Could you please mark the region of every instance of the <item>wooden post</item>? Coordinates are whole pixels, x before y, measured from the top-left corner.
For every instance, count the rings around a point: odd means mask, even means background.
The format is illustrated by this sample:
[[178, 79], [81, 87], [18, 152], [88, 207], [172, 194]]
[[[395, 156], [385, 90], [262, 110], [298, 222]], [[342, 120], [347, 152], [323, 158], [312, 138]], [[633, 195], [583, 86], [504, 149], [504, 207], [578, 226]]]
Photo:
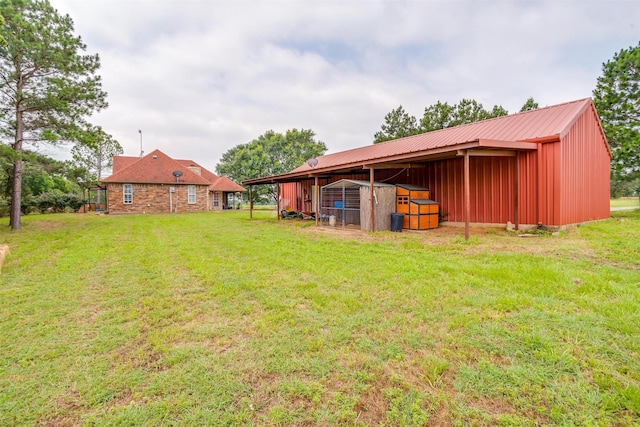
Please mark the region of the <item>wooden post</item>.
[[276, 183], [276, 190], [277, 188], [276, 197], [276, 201], [277, 219], [279, 220], [281, 219], [280, 208], [280, 184]]
[[538, 148], [536, 152], [536, 168], [537, 172], [536, 181], [536, 224], [540, 224], [542, 221], [543, 212], [542, 214], [542, 195], [543, 185], [542, 181], [543, 177], [542, 158], [542, 153], [541, 153], [543, 145], [538, 143]]
[[318, 176], [315, 176], [315, 179], [314, 184], [316, 192], [315, 203], [315, 218], [316, 226], [320, 225], [319, 224], [319, 210], [320, 192]]
[[464, 157], [464, 175], [463, 179], [464, 191], [463, 198], [464, 196], [464, 204], [465, 234], [465, 240], [469, 240], [470, 230], [470, 165], [470, 161], [469, 154], [468, 150], [465, 150]]
[[519, 230], [519, 153], [520, 152], [516, 151], [515, 156], [515, 161], [514, 192], [514, 203], [515, 201], [514, 210], [514, 214], [515, 230]]
[[250, 219], [252, 219], [253, 209], [252, 191], [252, 185], [249, 185], [249, 199], [250, 215]]
[[375, 231], [375, 210], [374, 189], [374, 184], [375, 180], [374, 179], [375, 169], [371, 167], [370, 172], [370, 232]]

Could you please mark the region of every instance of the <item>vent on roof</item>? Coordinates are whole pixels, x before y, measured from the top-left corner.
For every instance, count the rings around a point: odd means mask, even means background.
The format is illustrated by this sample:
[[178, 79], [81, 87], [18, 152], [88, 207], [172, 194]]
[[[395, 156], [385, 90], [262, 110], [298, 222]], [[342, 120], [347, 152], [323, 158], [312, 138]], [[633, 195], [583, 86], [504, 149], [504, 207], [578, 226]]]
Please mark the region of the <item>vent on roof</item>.
[[158, 158], [157, 155], [153, 155], [152, 157], [153, 159], [157, 159]]

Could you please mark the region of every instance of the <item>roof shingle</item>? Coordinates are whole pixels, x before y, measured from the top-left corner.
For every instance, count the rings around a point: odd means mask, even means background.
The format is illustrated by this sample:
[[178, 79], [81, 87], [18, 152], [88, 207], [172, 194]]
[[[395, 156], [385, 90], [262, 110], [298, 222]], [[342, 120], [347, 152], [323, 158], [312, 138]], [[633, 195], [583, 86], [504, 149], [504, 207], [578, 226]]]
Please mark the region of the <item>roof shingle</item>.
[[[132, 161], [132, 157], [120, 159], [116, 159], [121, 156], [114, 156], [114, 173], [109, 177], [102, 179], [102, 182], [146, 183], [170, 184], [178, 182], [186, 184], [192, 184], [209, 185], [210, 181], [190, 170], [181, 163], [171, 158], [159, 150], [155, 150], [136, 161]], [[182, 175], [177, 180], [173, 173], [175, 171], [181, 171]]]
[[[183, 173], [178, 182], [185, 184], [209, 184], [209, 191], [240, 192], [246, 191], [243, 187], [226, 177], [219, 177], [193, 160], [173, 159], [159, 150], [155, 150], [144, 157], [120, 156], [113, 156], [113, 174], [101, 181], [106, 182], [141, 183], [156, 183], [160, 184], [175, 183], [176, 179], [173, 175], [173, 171], [179, 170]], [[195, 172], [198, 168], [200, 173]]]

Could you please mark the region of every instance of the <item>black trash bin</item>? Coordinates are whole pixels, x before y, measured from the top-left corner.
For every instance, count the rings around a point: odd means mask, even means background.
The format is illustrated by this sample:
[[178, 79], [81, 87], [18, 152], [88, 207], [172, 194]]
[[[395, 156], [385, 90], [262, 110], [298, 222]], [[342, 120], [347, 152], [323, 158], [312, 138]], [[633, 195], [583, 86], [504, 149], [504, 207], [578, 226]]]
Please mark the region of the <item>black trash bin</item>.
[[391, 213], [391, 226], [390, 231], [395, 232], [401, 232], [403, 227], [404, 214], [396, 213]]

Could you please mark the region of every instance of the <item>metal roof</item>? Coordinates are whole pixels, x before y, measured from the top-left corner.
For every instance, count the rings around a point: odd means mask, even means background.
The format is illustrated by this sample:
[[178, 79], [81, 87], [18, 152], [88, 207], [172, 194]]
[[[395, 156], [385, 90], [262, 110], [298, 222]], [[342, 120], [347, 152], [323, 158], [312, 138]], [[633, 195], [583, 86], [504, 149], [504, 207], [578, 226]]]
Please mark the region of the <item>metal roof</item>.
[[535, 150], [539, 142], [559, 141], [566, 134], [577, 119], [590, 106], [595, 109], [590, 98], [579, 100], [515, 114], [430, 132], [317, 157], [318, 163], [312, 168], [306, 163], [286, 174], [248, 180], [243, 184], [260, 184], [274, 182], [284, 182], [288, 179], [292, 179], [321, 174], [327, 172], [345, 170], [350, 167], [374, 166], [388, 162], [411, 161], [423, 161], [434, 155], [454, 152], [459, 149], [479, 148], [517, 150]]

